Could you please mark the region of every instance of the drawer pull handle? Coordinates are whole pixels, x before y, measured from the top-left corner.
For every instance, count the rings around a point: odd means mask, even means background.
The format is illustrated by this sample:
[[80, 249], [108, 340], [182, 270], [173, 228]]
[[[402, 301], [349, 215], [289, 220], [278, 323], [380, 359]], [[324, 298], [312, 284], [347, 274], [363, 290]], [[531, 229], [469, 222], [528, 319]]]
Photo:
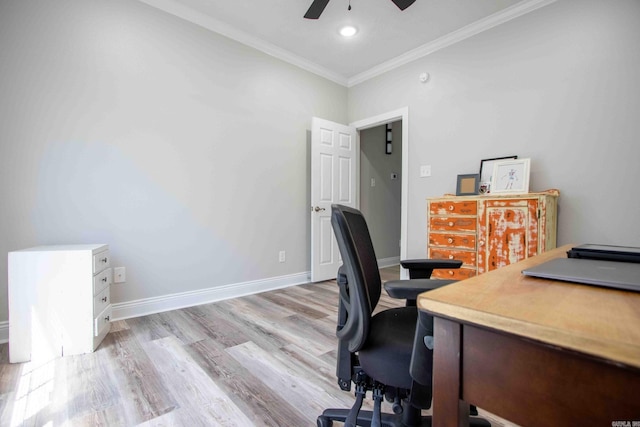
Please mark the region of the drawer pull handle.
[[453, 238], [448, 238], [448, 243], [452, 244], [453, 242]]
[[453, 255], [449, 255], [449, 259], [454, 259], [454, 256]]
[[451, 270], [449, 270], [449, 275], [452, 276], [454, 275], [454, 272]]
[[451, 227], [455, 226], [454, 225], [454, 222], [450, 222], [447, 224]]
[[107, 263], [108, 259], [109, 258], [104, 258], [100, 260], [102, 261], [100, 262]]
[[108, 322], [109, 320], [110, 322], [110, 316], [105, 316], [104, 320]]
[[108, 298], [106, 296], [102, 298], [102, 302], [107, 302]]
[[452, 205], [450, 205], [449, 208], [450, 211], [453, 211], [454, 210], [454, 206]]
[[107, 282], [107, 278], [105, 276], [104, 278], [103, 276], [102, 281], [106, 283]]

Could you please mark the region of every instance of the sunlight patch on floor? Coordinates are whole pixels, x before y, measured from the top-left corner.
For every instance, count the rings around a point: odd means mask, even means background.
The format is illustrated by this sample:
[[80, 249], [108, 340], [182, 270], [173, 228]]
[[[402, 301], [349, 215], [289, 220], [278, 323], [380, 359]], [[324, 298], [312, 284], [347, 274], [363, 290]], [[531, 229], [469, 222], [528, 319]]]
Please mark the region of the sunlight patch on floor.
[[[17, 427], [23, 425], [26, 421], [36, 417], [45, 408], [50, 405], [54, 382], [55, 362], [52, 360], [45, 362], [29, 362], [24, 364], [23, 371], [18, 384], [11, 421], [11, 427]], [[42, 426], [51, 426], [53, 421], [49, 421]]]

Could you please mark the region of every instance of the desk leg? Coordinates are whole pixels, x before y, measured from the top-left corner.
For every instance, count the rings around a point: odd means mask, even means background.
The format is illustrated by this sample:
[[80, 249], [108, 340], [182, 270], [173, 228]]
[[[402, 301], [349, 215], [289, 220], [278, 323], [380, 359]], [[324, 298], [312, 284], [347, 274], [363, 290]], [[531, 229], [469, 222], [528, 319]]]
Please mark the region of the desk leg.
[[433, 384], [433, 427], [469, 427], [469, 405], [460, 399], [461, 395], [461, 351], [462, 326], [458, 323], [434, 316], [434, 361]]

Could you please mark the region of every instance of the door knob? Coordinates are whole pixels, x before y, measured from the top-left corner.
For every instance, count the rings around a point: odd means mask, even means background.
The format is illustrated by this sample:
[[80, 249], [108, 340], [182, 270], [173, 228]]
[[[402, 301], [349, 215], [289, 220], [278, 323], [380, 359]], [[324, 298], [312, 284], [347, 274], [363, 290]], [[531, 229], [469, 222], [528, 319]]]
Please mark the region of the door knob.
[[327, 210], [325, 208], [321, 208], [317, 206], [314, 209], [315, 212], [323, 211]]

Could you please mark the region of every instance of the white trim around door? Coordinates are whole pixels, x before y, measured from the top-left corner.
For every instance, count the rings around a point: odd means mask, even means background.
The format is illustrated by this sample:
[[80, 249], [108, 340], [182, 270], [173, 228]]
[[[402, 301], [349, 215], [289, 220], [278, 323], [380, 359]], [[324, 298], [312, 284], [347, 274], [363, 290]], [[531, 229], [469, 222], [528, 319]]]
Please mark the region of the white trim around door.
[[[408, 162], [409, 158], [408, 154], [409, 140], [409, 118], [408, 107], [404, 107], [399, 109], [350, 123], [349, 126], [356, 128], [359, 137], [359, 131], [391, 122], [393, 121], [402, 120], [402, 161], [401, 184], [401, 227], [400, 260], [406, 259], [408, 250], [407, 231], [408, 214], [407, 210], [408, 202]], [[401, 268], [401, 279], [408, 279], [408, 273], [405, 269]], [[359, 169], [356, 174], [359, 178]]]

